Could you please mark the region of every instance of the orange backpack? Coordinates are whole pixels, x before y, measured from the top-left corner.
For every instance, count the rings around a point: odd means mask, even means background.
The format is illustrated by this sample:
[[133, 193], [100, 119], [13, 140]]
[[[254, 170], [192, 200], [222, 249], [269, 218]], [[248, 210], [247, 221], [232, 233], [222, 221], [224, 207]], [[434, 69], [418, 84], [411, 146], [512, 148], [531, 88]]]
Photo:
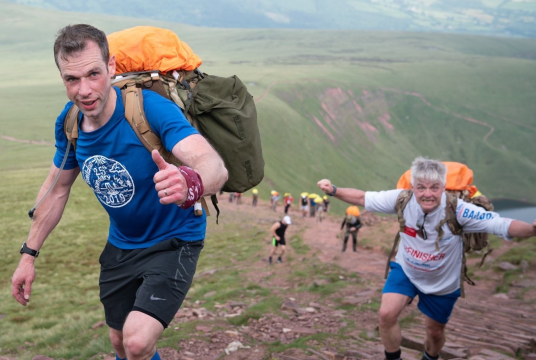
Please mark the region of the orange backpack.
[[[473, 179], [473, 171], [464, 164], [456, 162], [443, 162], [447, 168], [447, 173], [446, 190], [462, 192], [467, 192], [466, 196], [470, 198], [474, 196], [478, 190], [477, 190], [476, 186], [472, 185]], [[400, 178], [397, 184], [397, 189], [411, 189], [411, 170], [407, 170]]]

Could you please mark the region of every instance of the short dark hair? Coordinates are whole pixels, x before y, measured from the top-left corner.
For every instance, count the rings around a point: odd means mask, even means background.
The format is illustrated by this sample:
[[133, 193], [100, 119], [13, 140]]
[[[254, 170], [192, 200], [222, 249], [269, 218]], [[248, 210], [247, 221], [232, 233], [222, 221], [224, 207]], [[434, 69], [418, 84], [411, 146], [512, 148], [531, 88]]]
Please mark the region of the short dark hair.
[[59, 30], [54, 45], [54, 56], [57, 67], [61, 70], [59, 66], [58, 57], [61, 57], [62, 60], [66, 60], [68, 56], [85, 49], [89, 40], [96, 43], [100, 48], [103, 60], [107, 63], [110, 56], [108, 43], [106, 35], [104, 32], [88, 24], [76, 24], [74, 25], [69, 25]]

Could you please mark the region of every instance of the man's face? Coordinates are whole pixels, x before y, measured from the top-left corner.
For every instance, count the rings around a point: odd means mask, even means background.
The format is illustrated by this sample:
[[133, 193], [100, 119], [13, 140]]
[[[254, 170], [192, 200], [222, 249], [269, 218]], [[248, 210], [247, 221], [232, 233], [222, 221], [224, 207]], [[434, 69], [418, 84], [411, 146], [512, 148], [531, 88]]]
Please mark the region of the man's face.
[[417, 182], [412, 187], [413, 192], [415, 195], [417, 201], [421, 207], [424, 213], [429, 213], [433, 211], [439, 207], [441, 200], [442, 195], [445, 189], [445, 187], [442, 183], [438, 182], [433, 182], [421, 180], [414, 180]]
[[85, 117], [98, 122], [107, 121], [113, 113], [115, 105], [110, 103], [111, 78], [115, 73], [115, 59], [112, 55], [107, 63], [103, 60], [99, 46], [95, 42], [89, 41], [86, 46], [86, 49], [68, 56], [66, 60], [59, 57], [58, 60], [60, 71], [66, 90], [68, 98], [78, 107]]

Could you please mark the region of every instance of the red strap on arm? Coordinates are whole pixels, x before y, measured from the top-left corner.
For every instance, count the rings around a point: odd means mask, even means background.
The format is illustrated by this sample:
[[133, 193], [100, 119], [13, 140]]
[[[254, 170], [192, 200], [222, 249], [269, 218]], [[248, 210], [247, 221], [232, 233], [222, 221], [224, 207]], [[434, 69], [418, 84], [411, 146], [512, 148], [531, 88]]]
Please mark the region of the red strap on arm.
[[204, 191], [204, 188], [202, 180], [199, 174], [195, 171], [189, 167], [185, 166], [177, 167], [186, 180], [187, 188], [188, 188], [187, 199], [183, 204], [179, 205], [182, 209], [187, 209], [194, 205], [203, 195]]

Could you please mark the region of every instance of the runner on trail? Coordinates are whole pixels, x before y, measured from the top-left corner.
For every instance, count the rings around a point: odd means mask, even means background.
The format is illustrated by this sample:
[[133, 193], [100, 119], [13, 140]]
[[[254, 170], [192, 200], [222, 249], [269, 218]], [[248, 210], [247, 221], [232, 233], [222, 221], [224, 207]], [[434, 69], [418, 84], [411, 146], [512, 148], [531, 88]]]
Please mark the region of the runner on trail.
[[300, 208], [302, 212], [302, 217], [306, 217], [309, 210], [308, 199], [308, 193], [304, 192], [300, 194]]
[[323, 206], [324, 212], [328, 213], [330, 203], [329, 198], [327, 195], [324, 195], [322, 199], [323, 199]]
[[323, 201], [322, 197], [319, 196], [315, 198], [316, 210], [316, 221], [318, 222], [322, 222], [324, 210], [323, 207]]
[[294, 199], [291, 194], [292, 193], [285, 193], [284, 200], [284, 206], [285, 204], [284, 213], [287, 214], [288, 214], [288, 211], [291, 205], [294, 200]]
[[256, 207], [257, 206], [259, 194], [258, 189], [254, 188], [252, 191], [252, 206]]
[[235, 192], [234, 195], [236, 200], [236, 204], [239, 205], [241, 204], [241, 200], [242, 194], [238, 192]]
[[[27, 240], [22, 245], [20, 262], [12, 277], [12, 294], [19, 303], [25, 306], [29, 303], [36, 270], [34, 264], [45, 241], [60, 221], [72, 187], [79, 174], [92, 189], [110, 218], [109, 234], [100, 261], [99, 288], [110, 339], [118, 359], [160, 359], [156, 346], [157, 340], [173, 319], [185, 298], [194, 276], [199, 255], [204, 245], [207, 216], [195, 216], [194, 205], [201, 196], [215, 194], [227, 180], [227, 171], [221, 158], [209, 144], [185, 118], [178, 106], [153, 91], [142, 90], [145, 113], [151, 126], [161, 137], [163, 145], [185, 165], [180, 167], [167, 163], [157, 151], [148, 152], [135, 134], [125, 117], [125, 111], [120, 90], [112, 86], [111, 81], [116, 71], [116, 57], [110, 53], [106, 33], [90, 25], [79, 24], [67, 26], [59, 31], [54, 44], [54, 58], [70, 101], [59, 116], [55, 125], [56, 151], [49, 173], [39, 192], [40, 206], [33, 209], [33, 219]], [[69, 146], [64, 130], [64, 122], [68, 111], [74, 103], [80, 111], [77, 146], [70, 151], [61, 170], [63, 158]], [[52, 188], [56, 174], [58, 180]], [[50, 187], [50, 193], [44, 197]]]
[[276, 191], [272, 191], [271, 200], [271, 208], [275, 213], [278, 203], [280, 197], [278, 192]]
[[277, 263], [282, 263], [282, 257], [285, 253], [286, 249], [285, 233], [288, 226], [292, 224], [290, 216], [285, 215], [282, 220], [277, 222], [271, 227], [270, 232], [272, 236], [272, 246], [271, 250], [269, 254], [268, 261], [271, 266], [272, 262], [272, 256], [275, 255], [277, 248], [280, 247], [281, 251], [277, 259]]
[[309, 201], [309, 216], [311, 217], [315, 217], [316, 211], [316, 204], [315, 200], [318, 196], [317, 194], [313, 193], [312, 193], [308, 195]]
[[[509, 241], [514, 237], [524, 238], [536, 236], [536, 220], [531, 224], [501, 217], [497, 214], [458, 199], [456, 209], [447, 209], [450, 203], [445, 192], [447, 172], [446, 166], [441, 162], [418, 157], [413, 161], [411, 169], [411, 179], [412, 193], [403, 212], [405, 223], [404, 231], [399, 232], [400, 241], [396, 258], [390, 265], [391, 270], [384, 287], [379, 314], [379, 329], [387, 360], [401, 359], [401, 331], [398, 323], [398, 319], [404, 308], [413, 301], [415, 295], [419, 296], [418, 308], [425, 316], [426, 337], [424, 344], [423, 360], [439, 359], [439, 353], [445, 343], [445, 328], [455, 304], [461, 293], [461, 275], [463, 252], [463, 241], [461, 236], [452, 233], [445, 219], [447, 212], [454, 214], [455, 219], [462, 227], [464, 233], [474, 233], [485, 232], [497, 235]], [[403, 189], [377, 192], [346, 188], [338, 188], [327, 179], [318, 181], [318, 187], [327, 194], [354, 205], [364, 206], [367, 211], [396, 214], [397, 200]]]
[[343, 220], [341, 224], [341, 231], [346, 224], [343, 242], [342, 252], [346, 252], [347, 243], [350, 235], [352, 236], [353, 246], [353, 252], [357, 252], [357, 236], [358, 230], [362, 227], [362, 223], [359, 216], [359, 208], [356, 206], [349, 206], [346, 211], [346, 215]]

